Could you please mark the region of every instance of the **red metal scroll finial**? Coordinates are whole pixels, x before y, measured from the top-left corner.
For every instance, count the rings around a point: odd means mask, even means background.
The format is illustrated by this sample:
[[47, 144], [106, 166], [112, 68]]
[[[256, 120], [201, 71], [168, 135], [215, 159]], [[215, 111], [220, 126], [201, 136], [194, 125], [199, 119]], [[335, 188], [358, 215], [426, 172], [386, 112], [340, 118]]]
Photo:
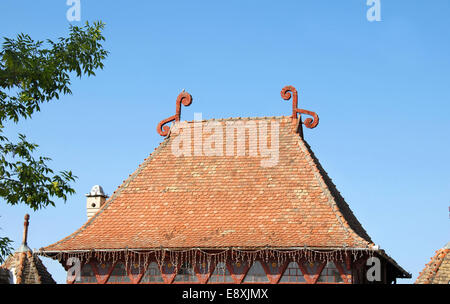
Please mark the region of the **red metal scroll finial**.
[[[281, 91], [281, 96], [284, 100], [288, 100], [292, 98], [292, 117], [296, 122], [298, 113], [298, 125], [300, 134], [302, 134], [302, 124], [311, 129], [316, 127], [319, 123], [319, 119], [318, 115], [314, 112], [302, 109], [298, 109], [298, 94], [296, 89], [292, 86], [285, 86]], [[303, 121], [301, 119], [301, 113], [312, 116], [314, 118], [308, 118]]]
[[192, 96], [183, 90], [178, 96], [176, 102], [176, 114], [168, 118], [161, 121], [157, 126], [157, 132], [162, 136], [167, 136], [169, 132], [170, 128], [167, 126], [163, 126], [166, 124], [170, 122], [174, 121], [178, 122], [180, 120], [181, 110], [181, 103], [185, 106], [189, 106], [192, 102]]

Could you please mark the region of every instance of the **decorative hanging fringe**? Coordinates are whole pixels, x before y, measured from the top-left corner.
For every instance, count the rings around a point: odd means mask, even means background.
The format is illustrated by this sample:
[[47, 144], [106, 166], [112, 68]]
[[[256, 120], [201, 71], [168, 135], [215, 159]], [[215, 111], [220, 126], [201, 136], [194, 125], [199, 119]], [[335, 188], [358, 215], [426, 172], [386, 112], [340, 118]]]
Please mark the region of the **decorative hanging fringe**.
[[372, 257], [375, 250], [367, 249], [344, 248], [327, 251], [308, 248], [306, 246], [300, 249], [288, 250], [264, 248], [266, 249], [246, 250], [233, 248], [214, 250], [207, 250], [199, 248], [194, 248], [179, 250], [180, 249], [161, 248], [153, 250], [134, 250], [130, 249], [110, 250], [98, 250], [72, 251], [52, 253], [48, 253], [44, 251], [35, 251], [34, 254], [58, 260], [67, 269], [71, 265], [64, 265], [69, 258], [74, 257], [79, 259], [82, 265], [94, 258], [100, 263], [109, 262], [124, 261], [127, 270], [129, 265], [137, 265], [146, 269], [151, 261], [156, 261], [161, 271], [165, 263], [170, 263], [176, 272], [182, 267], [188, 267], [192, 268], [196, 265], [206, 265], [207, 269], [219, 263], [227, 263], [229, 259], [233, 262], [247, 264], [250, 268], [256, 260], [261, 260], [266, 262], [273, 261], [277, 261], [279, 266], [288, 261], [298, 262], [305, 261], [309, 263], [316, 262], [320, 262], [337, 261], [342, 263], [351, 258], [354, 262], [364, 257]]

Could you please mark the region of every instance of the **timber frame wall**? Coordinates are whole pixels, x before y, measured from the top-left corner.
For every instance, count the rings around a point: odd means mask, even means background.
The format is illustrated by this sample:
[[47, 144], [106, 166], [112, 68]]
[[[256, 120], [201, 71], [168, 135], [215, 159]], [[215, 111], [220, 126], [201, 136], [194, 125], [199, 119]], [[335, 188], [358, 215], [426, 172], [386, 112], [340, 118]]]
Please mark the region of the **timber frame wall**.
[[[220, 274], [214, 271], [217, 265], [222, 262], [216, 262], [216, 266], [210, 263], [209, 267], [202, 267], [199, 262], [189, 268], [193, 270], [190, 274], [182, 273], [174, 266], [168, 261], [154, 269], [159, 269], [159, 273], [154, 274], [154, 280], [144, 282], [143, 278], [151, 264], [155, 267], [157, 265], [156, 260], [149, 260], [146, 268], [141, 264], [128, 263], [125, 267], [125, 261], [121, 259], [114, 261], [99, 261], [94, 258], [80, 266], [82, 270], [81, 281], [76, 282], [75, 278], [66, 280], [68, 284], [178, 284], [250, 284], [254, 283], [261, 284], [355, 284], [368, 283], [366, 276], [367, 269], [366, 262], [368, 257], [362, 257], [355, 261], [348, 257], [343, 261], [318, 261], [312, 262], [302, 259], [297, 261], [287, 260], [281, 263], [274, 260], [267, 260], [257, 259], [250, 265], [246, 263], [236, 263], [230, 260], [223, 264], [226, 268], [221, 268], [224, 272]], [[381, 284], [390, 283], [395, 280], [389, 270], [386, 261], [382, 260], [381, 267]], [[296, 280], [282, 280], [289, 265], [295, 265], [291, 263], [296, 262], [295, 267], [302, 271]], [[251, 268], [259, 262], [265, 272], [257, 274], [262, 280], [246, 280]], [[89, 268], [91, 276], [82, 275], [85, 267]], [[327, 267], [328, 262], [334, 262], [332, 268]], [[236, 270], [236, 264], [241, 264], [240, 269]], [[334, 270], [334, 280], [330, 272]], [[213, 279], [215, 275], [223, 278], [217, 278]]]

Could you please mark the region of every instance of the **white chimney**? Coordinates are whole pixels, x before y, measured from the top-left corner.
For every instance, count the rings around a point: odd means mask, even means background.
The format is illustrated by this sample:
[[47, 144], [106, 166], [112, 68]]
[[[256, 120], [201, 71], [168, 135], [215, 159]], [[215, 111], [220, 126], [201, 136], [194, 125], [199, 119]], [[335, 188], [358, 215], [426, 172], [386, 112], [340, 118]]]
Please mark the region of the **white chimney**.
[[87, 200], [87, 216], [89, 220], [103, 205], [108, 197], [104, 192], [101, 186], [99, 185], [94, 185], [91, 190], [90, 193], [86, 194]]

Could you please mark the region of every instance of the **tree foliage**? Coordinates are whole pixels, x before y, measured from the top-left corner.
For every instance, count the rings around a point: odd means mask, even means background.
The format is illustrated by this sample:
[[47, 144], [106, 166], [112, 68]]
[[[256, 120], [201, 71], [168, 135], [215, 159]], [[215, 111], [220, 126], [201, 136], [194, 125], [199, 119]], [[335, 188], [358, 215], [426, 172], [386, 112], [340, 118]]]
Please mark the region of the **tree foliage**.
[[[16, 143], [10, 140], [4, 135], [5, 123], [10, 122], [17, 123], [24, 119], [31, 118], [34, 113], [39, 111], [42, 103], [59, 99], [60, 95], [70, 94], [71, 76], [95, 75], [95, 70], [104, 68], [103, 62], [109, 53], [103, 48], [102, 43], [105, 39], [102, 34], [104, 23], [96, 22], [91, 25], [87, 22], [84, 27], [70, 26], [69, 36], [60, 38], [55, 42], [51, 40], [41, 41], [35, 41], [29, 36], [25, 34], [19, 34], [15, 39], [5, 38], [0, 51], [0, 198], [8, 204], [13, 205], [24, 203], [34, 210], [55, 205], [55, 199], [62, 199], [66, 201], [68, 196], [75, 192], [70, 184], [76, 180], [71, 171], [63, 171], [56, 173], [47, 165], [51, 158], [40, 156], [35, 158], [34, 154], [38, 145], [28, 142], [25, 135], [19, 134]], [[11, 240], [6, 237], [0, 237], [0, 263], [11, 251]]]

